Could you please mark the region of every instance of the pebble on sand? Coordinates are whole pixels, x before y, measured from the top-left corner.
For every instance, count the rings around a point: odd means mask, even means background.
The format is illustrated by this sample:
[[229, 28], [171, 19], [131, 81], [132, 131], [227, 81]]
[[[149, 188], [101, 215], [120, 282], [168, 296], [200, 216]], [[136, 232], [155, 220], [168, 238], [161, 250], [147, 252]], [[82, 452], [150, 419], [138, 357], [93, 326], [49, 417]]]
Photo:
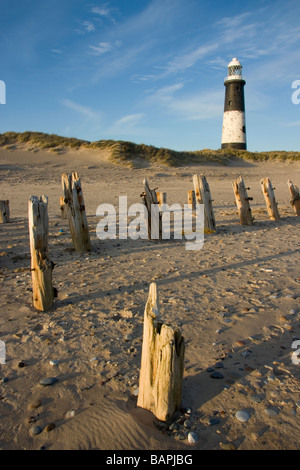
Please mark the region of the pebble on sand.
[[199, 439], [197, 434], [196, 433], [191, 431], [191, 432], [188, 433], [188, 442], [193, 444], [197, 443]]
[[34, 426], [32, 426], [30, 430], [31, 434], [34, 435], [40, 434], [42, 432], [42, 428], [40, 426], [36, 425]]
[[40, 385], [46, 386], [50, 386], [56, 383], [59, 380], [55, 377], [50, 377], [40, 380]]
[[278, 415], [279, 411], [277, 409], [273, 408], [267, 408], [264, 410], [265, 414], [266, 414], [270, 417], [273, 417]]
[[243, 422], [247, 422], [250, 418], [250, 414], [245, 410], [240, 410], [236, 412], [235, 416], [239, 421]]

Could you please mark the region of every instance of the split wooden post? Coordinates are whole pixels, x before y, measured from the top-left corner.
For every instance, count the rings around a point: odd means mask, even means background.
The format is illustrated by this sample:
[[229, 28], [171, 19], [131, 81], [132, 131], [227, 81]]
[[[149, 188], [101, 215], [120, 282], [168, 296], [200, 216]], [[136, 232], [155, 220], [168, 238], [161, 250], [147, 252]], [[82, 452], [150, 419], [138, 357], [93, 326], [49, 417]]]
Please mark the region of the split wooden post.
[[91, 246], [89, 232], [86, 215], [83, 195], [81, 185], [81, 181], [76, 171], [70, 174], [62, 174], [62, 183], [64, 194], [64, 203], [72, 239], [74, 248], [77, 252], [91, 251]]
[[65, 219], [67, 218], [65, 202], [64, 201], [64, 196], [63, 196], [61, 197], [60, 198], [60, 205], [61, 217]]
[[157, 200], [160, 207], [162, 206], [162, 205], [167, 203], [167, 193], [165, 192], [156, 192]]
[[9, 200], [0, 200], [0, 223], [9, 223], [10, 219], [10, 213], [9, 204]]
[[168, 421], [181, 406], [183, 373], [184, 369], [184, 355], [185, 349], [184, 340], [179, 330], [174, 330], [169, 326], [165, 325], [159, 318], [159, 307], [157, 287], [156, 283], [151, 283], [149, 291], [149, 296], [146, 305], [144, 315], [143, 338], [141, 365], [139, 385], [139, 391], [137, 405], [152, 412], [156, 418], [162, 421]]
[[240, 219], [240, 223], [243, 225], [253, 225], [253, 219], [252, 215], [249, 201], [254, 199], [252, 197], [248, 197], [247, 190], [251, 188], [245, 188], [245, 184], [242, 175], [232, 184], [233, 188]]
[[147, 179], [144, 179], [143, 183], [144, 185], [144, 191], [141, 195], [144, 204], [146, 208], [146, 223], [148, 231], [148, 240], [162, 240], [162, 214], [159, 210], [159, 205], [157, 197], [156, 190], [155, 189], [151, 190], [148, 183]]
[[300, 193], [299, 188], [295, 185], [289, 180], [288, 181], [288, 186], [290, 191], [291, 197], [291, 204], [293, 207], [297, 216], [300, 216]]
[[190, 208], [195, 209], [196, 207], [196, 200], [195, 191], [193, 190], [188, 190], [188, 204], [192, 207]]
[[207, 233], [216, 231], [216, 225], [211, 196], [209, 185], [204, 175], [194, 175], [193, 180], [195, 191], [196, 204], [204, 204], [204, 229]]
[[267, 210], [271, 220], [279, 220], [280, 218], [277, 203], [275, 198], [274, 189], [269, 178], [265, 178], [261, 180], [261, 186], [264, 197], [266, 202]]
[[44, 195], [40, 197], [34, 196], [30, 196], [28, 207], [29, 231], [31, 259], [31, 266], [33, 290], [33, 304], [36, 309], [42, 311], [49, 310], [52, 306], [54, 299], [54, 290], [52, 284], [52, 276], [53, 264], [49, 258], [48, 243], [49, 224], [48, 219], [48, 198]]

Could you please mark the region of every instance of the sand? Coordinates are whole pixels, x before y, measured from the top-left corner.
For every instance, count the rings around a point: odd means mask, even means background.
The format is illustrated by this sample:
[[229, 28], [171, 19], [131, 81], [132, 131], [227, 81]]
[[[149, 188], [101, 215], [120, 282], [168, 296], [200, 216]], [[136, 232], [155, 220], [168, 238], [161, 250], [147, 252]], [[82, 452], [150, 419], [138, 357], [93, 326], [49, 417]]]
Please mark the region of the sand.
[[[228, 166], [216, 165], [177, 168], [146, 166], [135, 169], [110, 164], [105, 152], [87, 150], [67, 151], [57, 155], [48, 151], [22, 147], [0, 150], [0, 199], [10, 199], [11, 223], [0, 225], [0, 340], [6, 344], [6, 363], [0, 366], [0, 448], [12, 450], [149, 450], [190, 451], [206, 449], [270, 450], [299, 449], [300, 435], [300, 400], [299, 389], [300, 365], [292, 361], [292, 343], [300, 338], [299, 323], [300, 306], [299, 221], [291, 206], [287, 179], [300, 186], [300, 163], [276, 162], [269, 163], [235, 162]], [[197, 251], [186, 251], [185, 240], [165, 240], [156, 243], [146, 240], [99, 240], [96, 235], [96, 208], [103, 203], [111, 203], [118, 209], [119, 195], [127, 195], [129, 205], [140, 201], [145, 176], [152, 188], [167, 192], [167, 203], [187, 203], [187, 191], [193, 188], [192, 177], [197, 173], [205, 175], [210, 186], [218, 232], [205, 235], [204, 247]], [[186, 343], [182, 409], [175, 417], [175, 431], [159, 423], [151, 413], [136, 406], [141, 356], [144, 310], [151, 281], [158, 284], [161, 316], [164, 322], [180, 329]], [[51, 311], [39, 312], [33, 309], [27, 211], [29, 196], [42, 194], [48, 195], [50, 226], [49, 247], [51, 259], [56, 264], [53, 274], [53, 283], [59, 292]], [[81, 180], [92, 244], [91, 253], [79, 254], [73, 250], [67, 221], [60, 217], [59, 198], [62, 194], [61, 173], [77, 170]], [[253, 226], [240, 226], [231, 183], [241, 174], [250, 190], [252, 212], [255, 219]], [[269, 176], [274, 187], [281, 218], [276, 222], [269, 219], [259, 180]], [[38, 382], [47, 377], [56, 377], [58, 382], [46, 388]], [[236, 418], [236, 411], [247, 411], [249, 419], [243, 423]], [[187, 432], [195, 432], [199, 438], [196, 443], [188, 443]], [[223, 374], [221, 379], [211, 378], [211, 370]], [[39, 426], [40, 434], [32, 435], [32, 426]]]

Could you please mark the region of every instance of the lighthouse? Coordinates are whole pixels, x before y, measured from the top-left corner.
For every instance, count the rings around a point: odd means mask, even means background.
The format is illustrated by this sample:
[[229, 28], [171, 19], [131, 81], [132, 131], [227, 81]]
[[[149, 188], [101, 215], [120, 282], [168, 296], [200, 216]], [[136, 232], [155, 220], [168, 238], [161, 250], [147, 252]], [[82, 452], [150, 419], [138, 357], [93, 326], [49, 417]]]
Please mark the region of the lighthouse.
[[221, 149], [222, 148], [246, 149], [246, 138], [245, 115], [244, 88], [246, 82], [245, 81], [242, 76], [242, 64], [234, 57], [228, 65], [228, 75], [225, 79], [224, 83], [225, 89], [225, 96], [223, 120], [222, 141]]

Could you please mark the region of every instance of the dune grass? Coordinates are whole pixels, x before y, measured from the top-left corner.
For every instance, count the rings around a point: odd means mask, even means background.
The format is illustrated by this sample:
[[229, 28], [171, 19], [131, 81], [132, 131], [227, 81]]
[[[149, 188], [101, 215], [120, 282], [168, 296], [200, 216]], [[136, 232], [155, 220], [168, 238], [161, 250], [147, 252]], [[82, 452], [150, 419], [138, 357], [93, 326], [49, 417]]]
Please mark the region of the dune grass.
[[214, 150], [208, 149], [204, 149], [196, 151], [177, 151], [165, 148], [158, 148], [153, 146], [124, 141], [106, 140], [102, 140], [91, 142], [83, 140], [38, 132], [27, 131], [22, 133], [12, 132], [7, 132], [0, 135], [0, 147], [11, 148], [15, 146], [27, 144], [35, 148], [48, 149], [57, 154], [66, 149], [78, 149], [82, 148], [101, 149], [107, 149], [111, 151], [111, 155], [110, 159], [113, 163], [130, 167], [139, 166], [140, 163], [159, 164], [175, 167], [191, 165], [191, 164], [216, 163], [224, 165], [228, 164], [231, 160], [268, 161], [300, 161], [300, 152], [284, 151], [250, 152], [246, 150], [226, 149], [220, 149]]

